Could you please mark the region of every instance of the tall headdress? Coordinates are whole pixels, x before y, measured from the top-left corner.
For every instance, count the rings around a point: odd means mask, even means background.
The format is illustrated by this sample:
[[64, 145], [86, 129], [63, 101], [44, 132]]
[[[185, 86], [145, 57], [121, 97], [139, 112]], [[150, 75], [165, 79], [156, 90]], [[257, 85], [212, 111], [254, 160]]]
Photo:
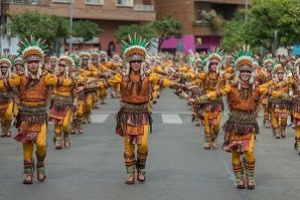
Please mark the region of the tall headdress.
[[273, 67], [274, 67], [275, 61], [275, 60], [272, 56], [272, 54], [268, 54], [263, 60], [263, 67], [266, 67], [270, 65]]
[[144, 68], [145, 64], [144, 62], [146, 58], [147, 54], [147, 45], [150, 43], [145, 40], [147, 39], [142, 39], [141, 37], [137, 37], [136, 32], [133, 37], [132, 39], [130, 35], [128, 35], [128, 41], [126, 42], [122, 40], [123, 45], [121, 47], [122, 50], [124, 55], [124, 58], [127, 63], [126, 62], [125, 76], [128, 76], [130, 71], [130, 62], [133, 61], [140, 61], [142, 62], [140, 72], [140, 73], [143, 79], [146, 71]]
[[8, 67], [7, 72], [7, 77], [11, 77], [11, 74], [12, 68], [14, 64], [14, 56], [13, 56], [8, 53], [4, 53], [4, 54], [0, 56], [0, 66], [5, 63], [7, 66]]
[[244, 46], [243, 48], [237, 51], [235, 51], [232, 53], [234, 57], [235, 61], [235, 65], [236, 73], [234, 80], [234, 81], [239, 83], [238, 88], [241, 89], [240, 86], [240, 71], [251, 71], [251, 77], [249, 81], [249, 83], [253, 85], [253, 87], [255, 87], [254, 80], [255, 73], [254, 69], [255, 67], [253, 63], [254, 59], [253, 58], [253, 54], [251, 51], [249, 46]]
[[278, 81], [278, 77], [277, 73], [282, 72], [284, 73], [284, 78], [283, 76], [284, 81], [287, 75], [285, 69], [282, 65], [281, 63], [277, 63], [277, 61], [274, 65], [273, 74], [276, 82]]
[[44, 55], [47, 51], [47, 47], [48, 47], [45, 43], [46, 40], [42, 40], [41, 38], [37, 39], [34, 38], [36, 37], [30, 36], [30, 38], [25, 38], [19, 42], [19, 48], [18, 52], [22, 57], [24, 63], [25, 69], [25, 76], [28, 76], [28, 71], [27, 62], [36, 60], [40, 61], [39, 66], [37, 78], [38, 78], [38, 80], [42, 73], [42, 70], [41, 70], [44, 60]]
[[68, 51], [66, 54], [62, 55], [58, 58], [58, 67], [61, 63], [62, 64], [66, 65], [65, 70], [65, 76], [68, 77], [69, 77], [69, 70], [75, 67], [75, 63], [72, 57], [68, 55]]
[[82, 51], [79, 53], [80, 61], [80, 67], [82, 64], [82, 60], [84, 59], [88, 59], [88, 64], [87, 65], [89, 66], [87, 66], [90, 71], [91, 67], [91, 62], [92, 54], [91, 56], [90, 52], [86, 51]]
[[14, 59], [14, 65], [15, 65], [19, 64], [23, 66], [23, 61], [21, 57], [18, 57]]
[[211, 63], [215, 62], [218, 63], [217, 68], [216, 74], [217, 73], [219, 73], [221, 69], [222, 63], [222, 50], [220, 50], [215, 48], [211, 50], [206, 56], [205, 61], [206, 59], [206, 64], [204, 70], [205, 73], [208, 73], [209, 72], [209, 68], [211, 64]]

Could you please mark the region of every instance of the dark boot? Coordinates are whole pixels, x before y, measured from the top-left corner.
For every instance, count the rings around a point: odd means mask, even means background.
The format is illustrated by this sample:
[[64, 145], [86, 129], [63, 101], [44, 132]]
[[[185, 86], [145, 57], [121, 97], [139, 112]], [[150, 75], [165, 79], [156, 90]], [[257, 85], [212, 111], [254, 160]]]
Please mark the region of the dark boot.
[[125, 153], [124, 155], [126, 168], [127, 176], [127, 178], [125, 184], [129, 185], [133, 185], [135, 182], [135, 175], [136, 165], [135, 156], [134, 152], [133, 154], [127, 154]]
[[300, 154], [300, 138], [296, 137], [295, 138], [295, 142], [294, 147], [298, 154], [299, 156]]
[[31, 184], [33, 183], [33, 179], [34, 163], [34, 159], [26, 159], [28, 160], [24, 160], [24, 177], [23, 184]]
[[144, 159], [138, 158], [136, 168], [137, 166], [137, 180], [140, 182], [145, 182], [146, 178], [146, 171], [145, 169], [146, 159]]
[[245, 161], [244, 164], [246, 176], [246, 179], [247, 189], [252, 190], [254, 189], [256, 185], [254, 177], [255, 165], [255, 161], [253, 162], [249, 162]]
[[64, 145], [67, 149], [68, 148], [71, 146], [69, 135], [69, 133], [64, 133]]
[[240, 189], [244, 189], [245, 187], [244, 171], [244, 167], [243, 167], [242, 163], [237, 164], [239, 165], [233, 164], [233, 171], [235, 175], [236, 179], [235, 183], [237, 188]]
[[274, 134], [276, 139], [280, 139], [281, 137], [281, 128], [280, 127], [276, 127], [275, 129], [274, 127]]
[[36, 151], [37, 165], [37, 179], [40, 181], [44, 181], [46, 179], [45, 168], [44, 164], [44, 160], [46, 156], [46, 152], [43, 156], [39, 155]]
[[71, 124], [71, 134], [76, 134], [76, 130], [78, 121], [77, 119], [73, 119], [72, 123]]
[[284, 138], [286, 137], [285, 131], [286, 127], [281, 127], [281, 137]]

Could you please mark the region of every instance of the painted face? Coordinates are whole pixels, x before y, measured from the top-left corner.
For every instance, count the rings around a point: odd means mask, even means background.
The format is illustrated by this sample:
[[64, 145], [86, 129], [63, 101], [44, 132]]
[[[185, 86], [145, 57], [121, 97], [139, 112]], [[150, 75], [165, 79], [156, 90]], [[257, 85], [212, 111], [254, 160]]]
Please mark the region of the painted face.
[[284, 72], [280, 71], [278, 73], [277, 71], [277, 76], [279, 80], [283, 80], [284, 76]]
[[92, 64], [94, 65], [98, 65], [99, 58], [97, 57], [92, 57]]
[[58, 70], [59, 68], [59, 73], [64, 73], [65, 71], [66, 66], [67, 68], [67, 64], [63, 62], [61, 62], [57, 65], [59, 66]]
[[143, 61], [138, 61], [140, 60], [136, 61], [132, 61], [130, 62], [131, 68], [134, 72], [138, 72], [139, 71], [141, 67], [141, 62]]
[[100, 55], [100, 59], [103, 63], [106, 59], [106, 55], [102, 54]]
[[51, 59], [50, 62], [51, 69], [52, 67], [53, 69], [56, 65], [57, 61], [55, 59]]
[[15, 69], [18, 71], [22, 69], [22, 65], [20, 64], [15, 64]]
[[251, 76], [251, 71], [247, 70], [241, 70], [240, 73], [240, 79], [245, 82], [249, 81]]
[[90, 60], [86, 57], [83, 57], [82, 60], [82, 65], [87, 66], [88, 64], [88, 60]]
[[219, 62], [211, 62], [210, 65], [210, 71], [216, 72], [217, 71], [218, 63]]
[[31, 60], [27, 62], [27, 65], [29, 72], [33, 74], [37, 74], [40, 62], [39, 60]]
[[2, 74], [6, 74], [8, 70], [8, 65], [4, 63], [0, 65], [1, 71]]

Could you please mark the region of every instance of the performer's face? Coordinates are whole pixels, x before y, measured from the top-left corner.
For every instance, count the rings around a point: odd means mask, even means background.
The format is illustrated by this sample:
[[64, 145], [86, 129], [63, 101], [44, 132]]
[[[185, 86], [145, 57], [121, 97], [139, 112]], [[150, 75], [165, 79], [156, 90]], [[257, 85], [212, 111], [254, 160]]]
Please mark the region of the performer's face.
[[210, 71], [216, 72], [217, 71], [218, 63], [219, 62], [211, 62], [210, 65]]
[[241, 70], [240, 73], [240, 79], [245, 82], [249, 81], [251, 76], [251, 71], [247, 70]]
[[59, 68], [59, 73], [64, 73], [65, 71], [65, 69], [67, 65], [64, 63], [60, 63], [58, 64]]
[[1, 64], [1, 70], [2, 74], [6, 74], [8, 70], [8, 65], [6, 64]]
[[106, 56], [102, 54], [100, 55], [100, 59], [103, 63], [106, 59]]
[[98, 65], [98, 61], [99, 61], [98, 57], [93, 57], [92, 60], [92, 64], [94, 65]]
[[39, 67], [40, 61], [38, 60], [31, 60], [27, 62], [27, 66], [30, 73], [35, 74], [37, 73]]
[[143, 61], [138, 60], [136, 61], [132, 61], [130, 62], [132, 70], [135, 72], [138, 72], [139, 71], [141, 67], [141, 62]]
[[16, 64], [15, 67], [17, 71], [21, 70], [22, 69], [22, 65], [20, 64]]
[[283, 80], [284, 76], [284, 72], [279, 72], [278, 71], [277, 76], [279, 80]]
[[56, 65], [57, 61], [55, 59], [51, 59], [50, 62], [51, 69], [52, 67], [54, 69]]

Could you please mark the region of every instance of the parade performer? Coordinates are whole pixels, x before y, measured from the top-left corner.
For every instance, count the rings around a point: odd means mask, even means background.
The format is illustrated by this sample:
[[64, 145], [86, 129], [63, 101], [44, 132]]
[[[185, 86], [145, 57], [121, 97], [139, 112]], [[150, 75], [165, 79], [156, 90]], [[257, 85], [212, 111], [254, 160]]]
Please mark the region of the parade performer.
[[[260, 84], [267, 83], [267, 82], [272, 80], [272, 72], [274, 65], [275, 62], [271, 55], [267, 55], [269, 56], [266, 56], [263, 62], [263, 68], [259, 69], [257, 73], [257, 77], [256, 77]], [[261, 101], [264, 111], [264, 119], [263, 121], [265, 128], [270, 128], [271, 125], [270, 120], [270, 109], [268, 108], [269, 96], [265, 95], [263, 95]]]
[[[63, 145], [62, 144], [62, 131], [63, 133], [63, 144], [67, 149], [70, 145], [70, 140], [69, 136], [70, 130], [70, 122], [72, 114], [73, 102], [73, 95], [72, 97], [73, 86], [55, 85], [53, 91], [51, 95], [51, 102], [49, 116], [49, 121], [54, 123], [55, 147], [55, 149], [62, 149]], [[63, 55], [58, 58], [58, 69], [55, 70], [58, 72], [57, 78], [69, 78], [70, 76], [69, 69], [72, 69], [74, 66], [74, 61], [69, 55]]]
[[[275, 137], [276, 139], [285, 138], [285, 131], [287, 124], [287, 119], [290, 114], [290, 104], [291, 104], [290, 100], [287, 100], [276, 97], [270, 97], [269, 99], [268, 108], [270, 111], [271, 116], [270, 114], [271, 123]], [[275, 91], [276, 91], [289, 95], [290, 87], [289, 85], [284, 85], [284, 87], [277, 87], [278, 83], [282, 82], [283, 83], [287, 81], [287, 75], [284, 68], [281, 64], [277, 63], [276, 63], [273, 71], [274, 77], [272, 81], [274, 81], [274, 83], [271, 89]]]
[[[204, 135], [205, 139], [204, 148], [207, 150], [218, 147], [218, 136], [220, 128], [221, 118], [221, 113], [223, 109], [223, 104], [222, 97], [218, 96], [216, 99], [212, 99], [204, 103], [203, 107], [204, 113], [203, 112], [204, 130]], [[222, 58], [222, 52], [218, 50], [214, 50], [207, 55], [207, 61], [206, 65], [204, 69], [204, 73], [199, 73], [196, 79], [200, 87], [201, 84], [204, 88], [204, 92], [207, 93], [214, 91], [220, 92], [220, 88], [225, 84], [225, 80], [226, 74], [221, 74]]]
[[[11, 137], [11, 130], [12, 118], [14, 101], [13, 98], [14, 97], [12, 88], [3, 88], [1, 89], [0, 90], [0, 119], [2, 131], [1, 132], [1, 137]], [[6, 53], [0, 56], [0, 80], [4, 80], [11, 77], [12, 73], [12, 68], [14, 64], [14, 57], [7, 53]]]
[[24, 169], [24, 177], [23, 184], [33, 184], [33, 178], [34, 162], [33, 155], [34, 143], [36, 147], [37, 169], [37, 179], [43, 182], [46, 178], [44, 161], [46, 156], [46, 148], [47, 116], [46, 109], [47, 87], [51, 85], [60, 85], [69, 86], [73, 82], [69, 79], [56, 77], [50, 74], [42, 74], [42, 67], [44, 59], [44, 54], [46, 49], [45, 42], [40, 39], [37, 40], [33, 37], [29, 37], [31, 38], [20, 41], [19, 45], [20, 47], [19, 52], [22, 56], [25, 68], [25, 73], [22, 75], [13, 74], [13, 76], [0, 81], [0, 89], [6, 88], [17, 87], [19, 91], [21, 100], [17, 117], [16, 128], [18, 129], [18, 133], [14, 139], [22, 143], [23, 147]]
[[[148, 43], [135, 35], [132, 39], [129, 35], [129, 43], [123, 41], [122, 49], [124, 52], [124, 57], [126, 64], [124, 71], [110, 78], [108, 82], [110, 86], [121, 84], [120, 92], [121, 94], [121, 108], [116, 117], [117, 119], [117, 124], [116, 133], [124, 137], [125, 151], [124, 155], [127, 174], [126, 184], [135, 184], [135, 172], [137, 169], [137, 180], [143, 183], [146, 179], [146, 171], [145, 167], [148, 153], [148, 136], [152, 121], [149, 106], [151, 84], [155, 84], [159, 83], [160, 85], [169, 86], [173, 85], [170, 80], [160, 77], [156, 74], [152, 73], [145, 67], [146, 47]], [[137, 162], [136, 159], [135, 146], [137, 145]]]
[[[205, 102], [209, 99], [214, 99], [223, 95], [227, 95], [227, 99], [229, 107], [229, 118], [223, 127], [225, 134], [224, 139], [223, 150], [227, 152], [231, 152], [233, 171], [236, 177], [236, 186], [240, 189], [244, 189], [246, 184], [247, 189], [251, 190], [255, 188], [254, 172], [255, 170], [254, 142], [259, 131], [259, 127], [256, 118], [256, 109], [259, 104], [260, 96], [267, 93], [275, 97], [280, 97], [286, 100], [287, 96], [283, 93], [269, 90], [271, 85], [268, 83], [260, 85], [255, 81], [253, 70], [253, 55], [249, 49], [245, 47], [244, 49], [234, 53], [236, 58], [235, 65], [237, 71], [233, 80], [234, 81], [229, 82], [222, 88], [218, 91], [214, 91], [202, 96], [197, 100], [200, 102]], [[281, 87], [288, 83], [280, 83], [276, 86]], [[244, 170], [246, 175], [244, 178]]]

